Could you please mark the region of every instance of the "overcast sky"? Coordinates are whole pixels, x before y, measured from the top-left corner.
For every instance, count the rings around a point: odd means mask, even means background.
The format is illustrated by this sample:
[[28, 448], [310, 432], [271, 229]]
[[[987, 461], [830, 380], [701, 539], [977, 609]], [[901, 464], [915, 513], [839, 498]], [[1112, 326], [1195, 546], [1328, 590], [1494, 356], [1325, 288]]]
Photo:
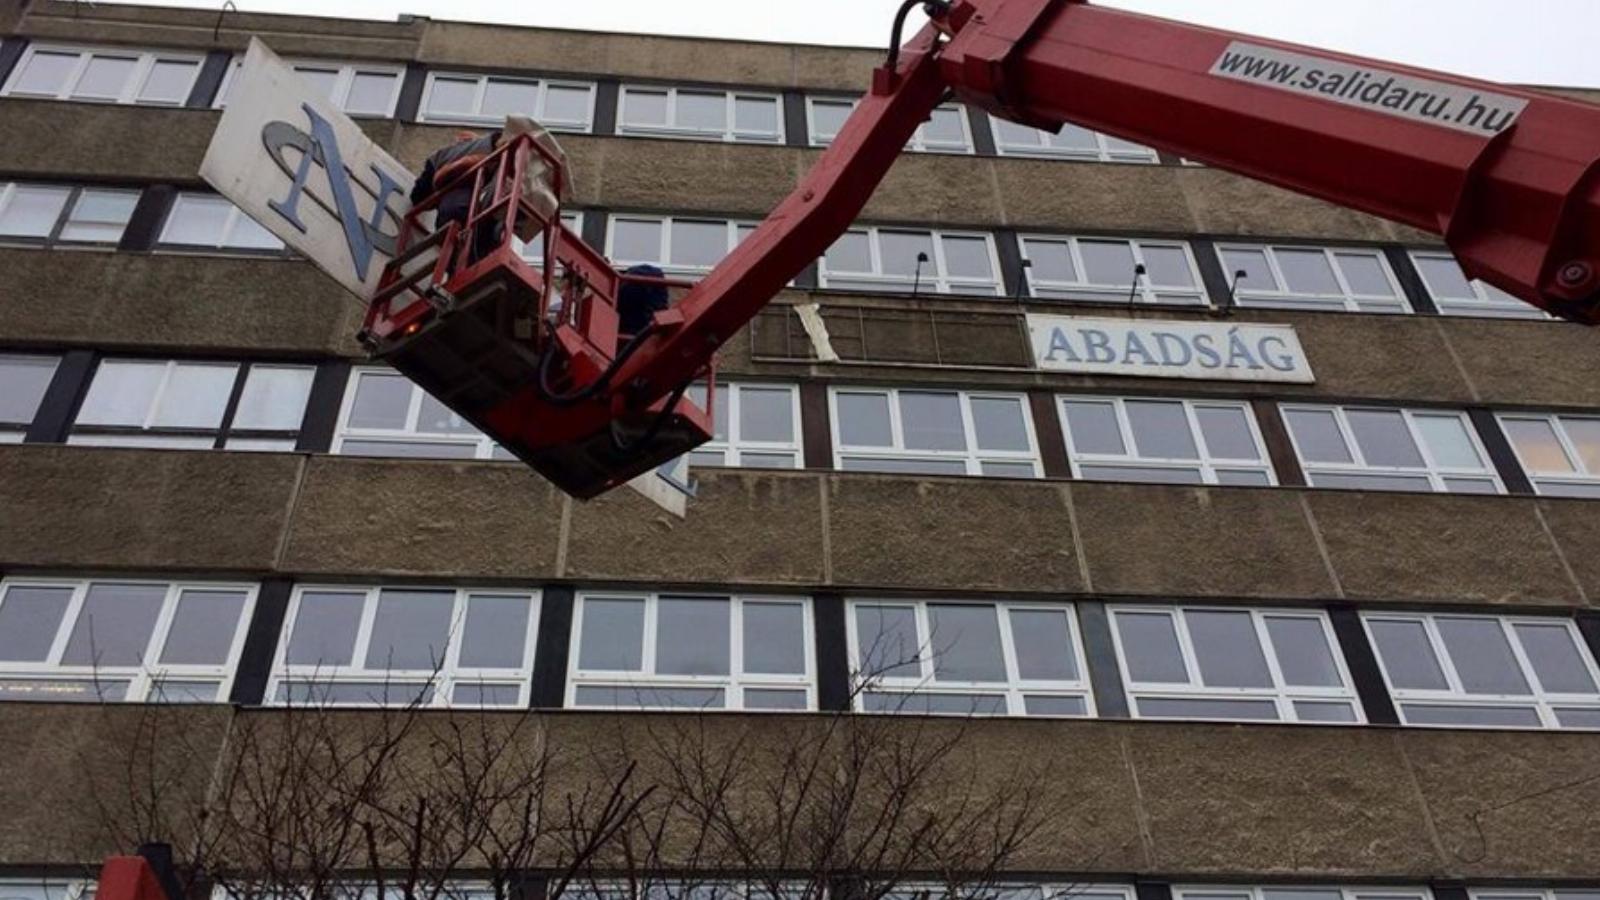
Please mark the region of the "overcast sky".
[[[1111, 0], [1101, 0], [1105, 5], [1490, 79], [1526, 83], [1600, 87], [1600, 56], [1593, 43], [1600, 34], [1600, 0]], [[876, 46], [885, 43], [896, 0], [508, 0], [318, 0], [234, 0], [240, 10], [328, 14], [335, 6], [339, 16], [392, 20], [400, 12], [437, 18], [598, 30], [680, 34], [791, 42]], [[167, 0], [167, 4], [218, 9], [221, 0]]]

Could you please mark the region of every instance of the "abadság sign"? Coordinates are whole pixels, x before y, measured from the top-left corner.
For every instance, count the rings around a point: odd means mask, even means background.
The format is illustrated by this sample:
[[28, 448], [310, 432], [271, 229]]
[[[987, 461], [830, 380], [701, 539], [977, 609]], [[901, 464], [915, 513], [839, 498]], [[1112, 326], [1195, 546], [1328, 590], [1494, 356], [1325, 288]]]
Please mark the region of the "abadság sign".
[[200, 176], [257, 222], [311, 261], [361, 300], [369, 300], [395, 251], [400, 222], [409, 207], [408, 193], [415, 176], [362, 132], [352, 120], [315, 91], [259, 39], [252, 39], [220, 122], [201, 165]]
[[1309, 384], [1315, 381], [1311, 366], [1292, 326], [1230, 323], [1132, 320], [1029, 314], [1026, 320], [1037, 367], [1041, 370], [1121, 376], [1296, 383]]

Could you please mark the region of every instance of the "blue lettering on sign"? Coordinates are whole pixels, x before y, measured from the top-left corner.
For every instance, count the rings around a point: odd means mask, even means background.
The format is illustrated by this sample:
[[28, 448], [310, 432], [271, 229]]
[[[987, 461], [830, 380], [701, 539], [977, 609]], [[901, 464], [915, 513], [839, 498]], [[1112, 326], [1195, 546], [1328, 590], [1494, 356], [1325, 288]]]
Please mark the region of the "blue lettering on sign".
[[1100, 328], [1086, 326], [1075, 328], [1056, 325], [1050, 327], [1047, 344], [1040, 362], [1086, 365], [1189, 368], [1259, 371], [1270, 369], [1284, 374], [1300, 371], [1302, 361], [1286, 339], [1275, 334], [1261, 335], [1242, 331], [1238, 326], [1228, 329], [1225, 335], [1209, 333], [1190, 334], [1158, 329], [1128, 330], [1116, 336]]

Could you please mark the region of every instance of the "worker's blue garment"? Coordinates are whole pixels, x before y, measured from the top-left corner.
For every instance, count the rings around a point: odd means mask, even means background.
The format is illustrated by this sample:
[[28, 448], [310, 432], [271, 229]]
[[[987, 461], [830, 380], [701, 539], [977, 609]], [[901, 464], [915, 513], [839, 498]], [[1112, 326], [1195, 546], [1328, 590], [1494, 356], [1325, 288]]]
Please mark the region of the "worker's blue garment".
[[[624, 282], [619, 291], [617, 299], [620, 333], [627, 335], [637, 334], [648, 326], [655, 312], [667, 309], [669, 304], [668, 290], [666, 286], [658, 283]], [[654, 265], [640, 264], [626, 269], [624, 274], [649, 278], [663, 278], [664, 272]]]

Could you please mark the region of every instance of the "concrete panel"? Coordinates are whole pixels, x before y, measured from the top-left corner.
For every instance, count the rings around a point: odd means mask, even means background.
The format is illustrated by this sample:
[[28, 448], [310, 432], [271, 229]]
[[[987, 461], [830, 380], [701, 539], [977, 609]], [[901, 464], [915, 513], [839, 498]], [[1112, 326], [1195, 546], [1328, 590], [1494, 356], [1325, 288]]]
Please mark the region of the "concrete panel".
[[[1005, 221], [1003, 200], [995, 193], [993, 174], [989, 171], [996, 163], [990, 160], [959, 155], [928, 153], [904, 153], [898, 158], [886, 177], [877, 187], [859, 219], [866, 222], [877, 220], [975, 225]], [[806, 169], [815, 161], [807, 159]]]
[[81, 4], [66, 2], [43, 2], [28, 16], [21, 32], [39, 39], [56, 39], [76, 43], [118, 43], [160, 48], [205, 50], [220, 49], [243, 51], [252, 35], [259, 36], [281, 55], [319, 55], [324, 57], [405, 61], [413, 55], [420, 26], [370, 20], [256, 14], [232, 11], [219, 22], [216, 10], [108, 6], [85, 10]]
[[1220, 170], [1187, 167], [1173, 170], [1198, 231], [1223, 235], [1265, 235], [1375, 242], [1394, 241], [1397, 237], [1392, 223]]
[[1537, 517], [1534, 501], [1509, 498], [1318, 491], [1305, 492], [1334, 568], [1347, 596], [1359, 600], [1421, 601], [1460, 604], [1575, 605], [1582, 602], [1574, 583], [1567, 577], [1550, 538]]
[[1524, 406], [1600, 407], [1600, 345], [1592, 330], [1567, 323], [1527, 321], [1504, 321], [1447, 317], [1440, 318], [1437, 325], [1455, 351], [1483, 402]]
[[346, 457], [314, 457], [309, 460], [281, 565], [284, 571], [309, 574], [408, 575], [442, 578], [545, 578], [554, 574], [560, 530], [562, 494], [521, 464], [460, 463], [444, 461], [369, 460]]
[[1425, 811], [1389, 735], [1383, 731], [1299, 726], [1215, 726], [1144, 723], [1126, 727], [1126, 740], [1153, 846], [1152, 867], [1157, 871], [1195, 875], [1208, 873], [1306, 877], [1377, 876], [1400, 879], [1430, 876], [1440, 866], [1428, 833]]
[[[1197, 223], [1180, 186], [1183, 173], [1174, 167], [1032, 160], [1011, 158], [993, 161], [992, 166], [1004, 215], [1000, 222], [1021, 229], [1060, 231], [1128, 230], [1149, 233], [1194, 233]], [[971, 189], [982, 193], [984, 185], [978, 184]]]
[[[232, 713], [228, 706], [158, 706], [7, 703], [0, 707], [0, 809], [0, 865], [81, 864], [97, 868], [107, 854], [129, 852], [138, 842], [155, 836], [181, 847], [192, 841], [193, 814], [200, 807]], [[157, 785], [157, 807], [130, 804], [128, 781], [131, 772], [144, 781], [134, 795], [149, 799], [148, 785]], [[164, 741], [152, 754], [151, 735]]]
[[34, 445], [0, 448], [0, 557], [0, 565], [138, 570], [173, 569], [212, 569], [246, 573], [271, 569], [304, 457], [287, 454], [184, 452]]
[[591, 190], [583, 184], [593, 181], [601, 204], [614, 209], [637, 209], [679, 213], [701, 211], [761, 219], [793, 189], [802, 166], [802, 152], [786, 148], [638, 138], [567, 140], [572, 150], [581, 197]]
[[907, 478], [856, 474], [831, 476], [828, 481], [828, 523], [833, 582], [850, 586], [1077, 593], [1084, 589], [1070, 530], [1067, 491], [1060, 485], [954, 478]]
[[130, 181], [154, 180], [199, 185], [198, 169], [220, 114], [206, 111], [107, 105], [7, 98], [0, 100], [0, 117], [7, 126], [0, 130], [0, 169], [14, 176], [76, 177]]
[[621, 490], [587, 503], [574, 503], [564, 577], [656, 583], [695, 582], [768, 585], [820, 583], [825, 569], [821, 501], [818, 479], [808, 474], [703, 469], [695, 473], [700, 493], [689, 501], [686, 519], [676, 519], [630, 490]]
[[1279, 489], [1251, 490], [1116, 484], [1074, 483], [1070, 488], [1092, 587], [1096, 593], [1183, 596], [1325, 598], [1336, 593], [1318, 549], [1295, 493]]
[[1281, 396], [1303, 393], [1335, 398], [1365, 398], [1469, 404], [1473, 399], [1471, 387], [1462, 376], [1432, 320], [1417, 317], [1334, 313], [1284, 313], [1251, 310], [1236, 314], [1240, 321], [1293, 322], [1317, 380], [1314, 387], [1260, 385], [1262, 393]]
[[1600, 533], [1600, 505], [1592, 501], [1571, 499], [1543, 499], [1538, 504], [1545, 523], [1560, 550], [1562, 557], [1580, 586], [1587, 601], [1592, 605], [1600, 605], [1600, 553], [1594, 552], [1595, 536]]
[[28, 302], [0, 304], [0, 331], [9, 341], [83, 345], [109, 349], [125, 346], [173, 349], [188, 353], [226, 352], [359, 355], [353, 336], [360, 324], [361, 310], [356, 300], [307, 263], [287, 259], [207, 258], [160, 254], [65, 252], [13, 249], [0, 251], [0, 269], [13, 274], [16, 284], [31, 286]]
[[1393, 734], [1408, 760], [1439, 837], [1447, 872], [1463, 878], [1510, 878], [1593, 879], [1600, 854], [1600, 829], [1595, 829], [1595, 810], [1600, 807], [1600, 781], [1595, 778], [1595, 761], [1600, 758], [1600, 735], [1582, 734], [1434, 731], [1410, 728]]

